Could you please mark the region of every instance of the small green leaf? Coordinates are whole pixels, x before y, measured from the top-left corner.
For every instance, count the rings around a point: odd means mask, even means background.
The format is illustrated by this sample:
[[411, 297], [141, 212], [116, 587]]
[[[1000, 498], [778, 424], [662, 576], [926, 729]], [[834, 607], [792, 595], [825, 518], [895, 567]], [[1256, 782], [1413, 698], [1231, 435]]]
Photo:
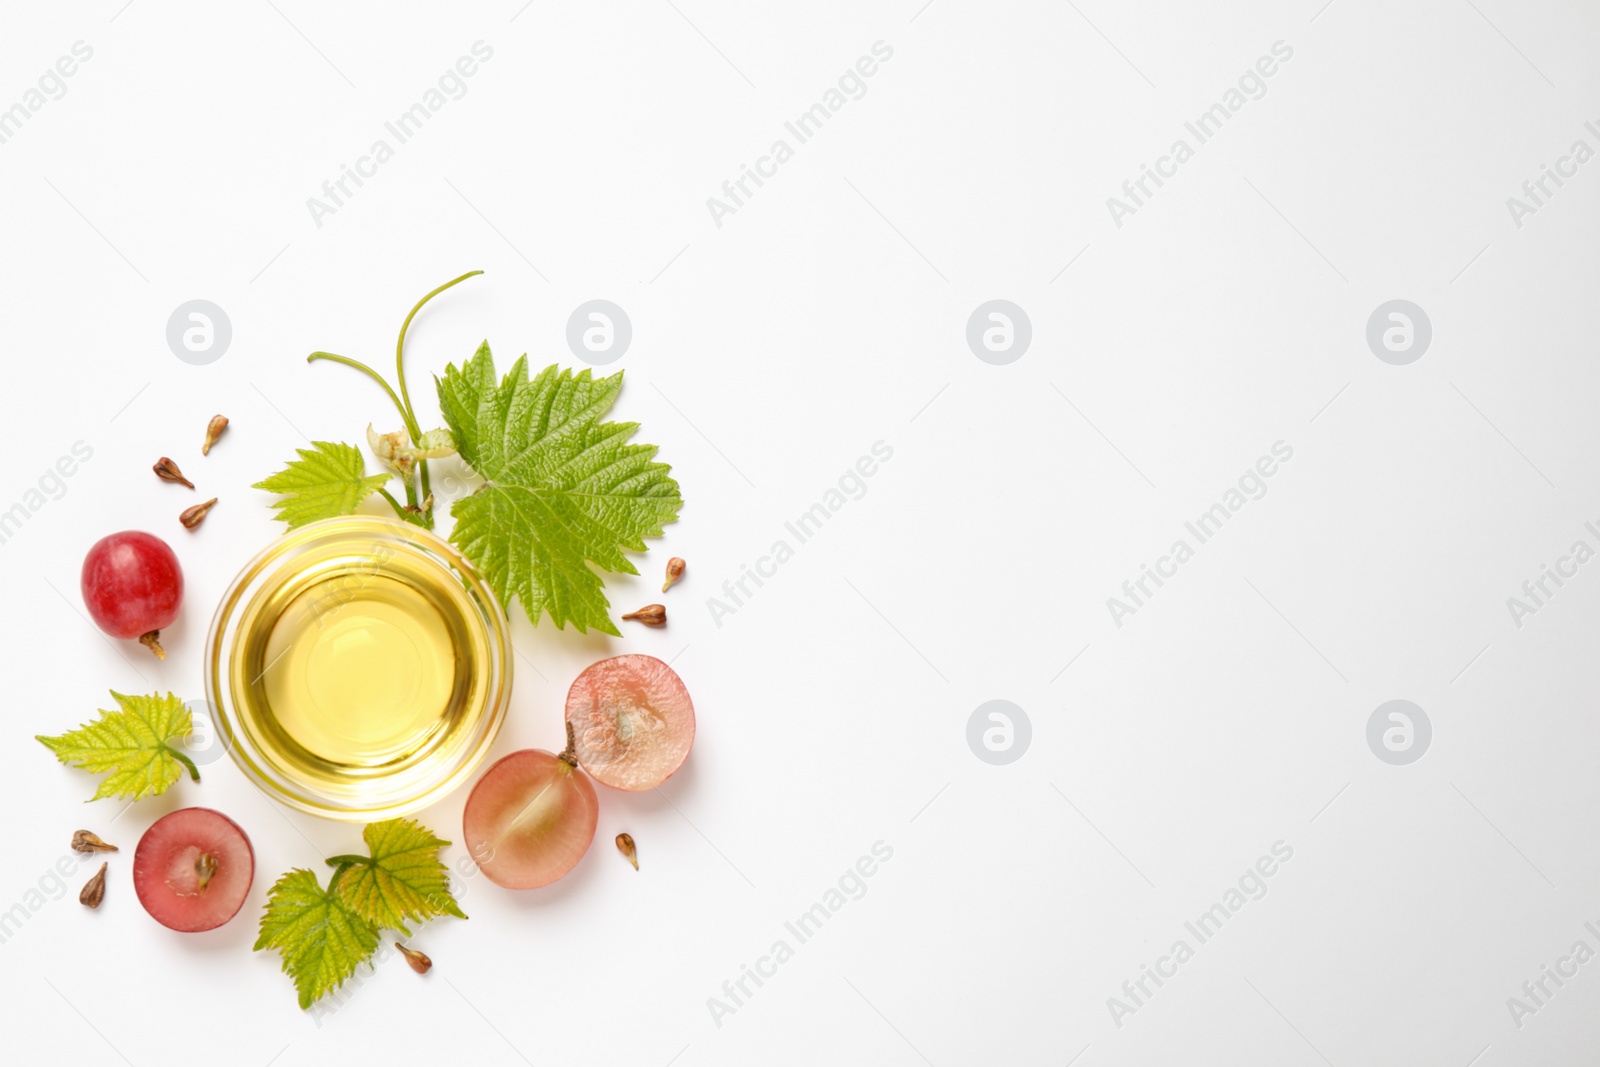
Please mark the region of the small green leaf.
[[307, 1009], [316, 1000], [334, 990], [353, 974], [357, 966], [371, 957], [379, 945], [379, 929], [352, 910], [335, 888], [323, 889], [313, 871], [296, 868], [284, 875], [270, 890], [254, 950], [275, 949], [282, 955], [282, 969], [296, 984], [300, 1008]]
[[622, 373], [595, 380], [587, 369], [577, 373], [550, 365], [530, 380], [525, 356], [499, 381], [487, 342], [459, 370], [451, 364], [437, 382], [441, 409], [462, 458], [487, 481], [477, 491], [452, 503], [452, 540], [471, 559], [507, 606], [514, 595], [534, 623], [546, 612], [559, 628], [570, 622], [582, 633], [591, 627], [616, 636], [600, 577], [590, 565], [613, 572], [638, 573], [624, 551], [645, 552], [644, 538], [661, 535], [663, 525], [675, 521], [682, 499], [668, 465], [654, 461], [656, 446], [628, 443], [638, 424], [600, 421], [622, 388]]
[[291, 529], [322, 519], [353, 514], [362, 500], [387, 482], [390, 475], [365, 476], [365, 460], [358, 449], [348, 444], [313, 441], [311, 449], [296, 449], [300, 459], [289, 462], [283, 470], [251, 487], [282, 495], [273, 506], [278, 510], [278, 518], [286, 522]]
[[135, 800], [162, 793], [180, 778], [185, 767], [194, 781], [199, 781], [199, 773], [187, 755], [170, 743], [188, 735], [193, 730], [189, 709], [174, 695], [127, 696], [111, 691], [120, 709], [116, 711], [100, 710], [100, 719], [58, 736], [36, 735], [36, 739], [54, 752], [62, 763], [81, 767], [93, 773], [110, 772], [91, 799], [119, 796]]
[[449, 890], [447, 869], [437, 856], [438, 851], [449, 844], [415, 821], [402, 818], [366, 825], [363, 834], [371, 857], [339, 856], [328, 859], [330, 866], [346, 868], [337, 885], [340, 898], [357, 914], [377, 926], [394, 929], [409, 937], [410, 932], [403, 923], [447, 915], [466, 918]]

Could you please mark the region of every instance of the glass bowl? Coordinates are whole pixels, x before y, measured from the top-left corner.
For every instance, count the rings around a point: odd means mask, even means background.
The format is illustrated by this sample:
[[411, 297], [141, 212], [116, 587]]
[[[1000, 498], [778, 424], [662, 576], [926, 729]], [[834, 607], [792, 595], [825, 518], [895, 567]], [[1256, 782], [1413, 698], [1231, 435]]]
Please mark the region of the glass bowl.
[[445, 540], [417, 526], [379, 517], [351, 516], [317, 522], [289, 531], [248, 563], [226, 591], [213, 618], [206, 649], [206, 689], [219, 736], [244, 774], [269, 796], [302, 812], [334, 819], [368, 822], [404, 815], [434, 803], [462, 784], [486, 755], [506, 715], [512, 683], [511, 647], [502, 607], [470, 562]]

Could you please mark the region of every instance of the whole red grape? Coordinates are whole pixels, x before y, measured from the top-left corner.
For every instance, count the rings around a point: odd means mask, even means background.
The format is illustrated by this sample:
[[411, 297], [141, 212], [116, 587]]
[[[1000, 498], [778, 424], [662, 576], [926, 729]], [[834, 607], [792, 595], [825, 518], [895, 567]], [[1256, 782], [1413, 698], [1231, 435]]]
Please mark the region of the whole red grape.
[[137, 638], [161, 658], [166, 658], [157, 634], [175, 619], [182, 601], [183, 575], [177, 558], [165, 541], [142, 531], [124, 531], [104, 537], [90, 548], [83, 565], [80, 586], [85, 605], [97, 625], [111, 636], [123, 639]]

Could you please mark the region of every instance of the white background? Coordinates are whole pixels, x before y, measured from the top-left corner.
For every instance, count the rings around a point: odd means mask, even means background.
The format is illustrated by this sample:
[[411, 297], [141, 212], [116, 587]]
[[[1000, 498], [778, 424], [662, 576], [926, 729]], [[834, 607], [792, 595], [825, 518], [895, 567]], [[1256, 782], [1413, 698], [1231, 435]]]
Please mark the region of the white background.
[[[354, 1055], [366, 1062], [697, 1064], [1579, 1064], [1593, 1061], [1600, 965], [1592, 961], [1518, 1028], [1506, 1002], [1600, 921], [1593, 636], [1600, 606], [1600, 564], [1591, 564], [1518, 629], [1505, 602], [1597, 521], [1593, 302], [1600, 163], [1582, 170], [1518, 229], [1505, 202], [1597, 120], [1599, 15], [1579, 2], [1021, 3], [667, 3], [95, 3], [14, 7], [0, 36], [0, 108], [13, 104], [80, 39], [94, 55], [0, 150], [6, 433], [0, 510], [19, 502], [80, 439], [94, 456], [0, 548], [6, 679], [0, 910], [24, 904], [81, 825], [122, 845], [98, 914], [74, 902], [87, 865], [0, 947], [10, 1062], [312, 1064]], [[514, 709], [495, 751], [557, 746], [565, 686], [592, 659], [626, 649], [672, 657], [696, 699], [700, 731], [688, 765], [656, 794], [603, 793], [597, 844], [572, 875], [548, 890], [516, 893], [465, 880], [466, 921], [439, 920], [417, 933], [436, 969], [420, 979], [391, 956], [329, 1016], [302, 1014], [275, 956], [249, 951], [265, 892], [279, 873], [356, 847], [359, 828], [289, 814], [253, 790], [227, 759], [123, 815], [31, 739], [91, 719], [111, 689], [196, 696], [210, 610], [239, 565], [278, 534], [259, 481], [312, 438], [353, 441], [395, 421], [380, 391], [347, 369], [303, 362], [318, 347], [389, 364], [397, 323], [420, 293], [473, 267], [488, 272], [431, 305], [412, 332], [412, 392], [433, 421], [431, 376], [488, 338], [500, 358], [567, 363], [566, 318], [583, 300], [615, 300], [634, 323], [618, 417], [637, 420], [683, 484], [683, 517], [608, 593], [619, 613], [652, 600], [667, 555], [689, 559], [666, 629], [588, 638], [518, 619]], [[245, 911], [214, 933], [178, 936], [148, 920], [131, 892], [131, 846], [157, 816], [190, 803], [220, 808], [247, 828], [259, 867]], [[163, 663], [101, 638], [80, 612], [77, 568], [94, 539], [125, 527], [153, 530], [177, 547], [189, 587]], [[1142, 610], [1115, 627], [1105, 603], [1280, 439], [1294, 457]], [[1294, 58], [1136, 214], [1115, 226], [1105, 204], [1280, 39]], [[705, 204], [880, 39], [894, 56], [745, 206], [716, 226]], [[894, 450], [867, 488], [719, 627], [706, 605], [880, 439]], [[480, 39], [494, 56], [354, 197], [317, 227], [306, 204]], [[1136, 1013], [1115, 1023], [1108, 1004], [1281, 839], [1294, 858]], [[707, 1005], [880, 839], [894, 858], [720, 1027]], [[1409, 367], [1380, 363], [1364, 341], [1368, 314], [1396, 297], [1421, 304], [1434, 324], [1432, 347]], [[164, 341], [168, 314], [194, 297], [217, 302], [232, 319], [232, 347], [208, 367], [181, 363]], [[1435, 738], [1420, 762], [1390, 767], [1367, 749], [1367, 717], [1395, 697], [1426, 709]], [[971, 310], [1000, 297], [1028, 311], [1033, 345], [1010, 366], [981, 363], [964, 340]], [[981, 763], [965, 741], [968, 715], [992, 698], [1026, 709], [1032, 746], [1008, 767]], [[193, 495], [148, 473], [165, 453], [221, 504], [195, 533], [175, 521]], [[460, 793], [420, 817], [459, 841]], [[209, 458], [197, 455], [204, 423], [222, 411], [234, 424]], [[608, 843], [624, 828], [639, 840], [639, 874]]]

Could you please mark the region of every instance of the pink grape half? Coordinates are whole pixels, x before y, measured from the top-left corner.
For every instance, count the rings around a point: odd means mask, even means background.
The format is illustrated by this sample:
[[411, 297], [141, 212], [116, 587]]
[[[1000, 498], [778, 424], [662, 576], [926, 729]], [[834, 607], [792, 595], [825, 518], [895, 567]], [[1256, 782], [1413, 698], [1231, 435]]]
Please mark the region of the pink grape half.
[[510, 889], [536, 888], [554, 882], [570, 871], [585, 854], [595, 834], [599, 805], [592, 782], [574, 763], [546, 751], [530, 749], [511, 753], [492, 766], [474, 786], [464, 809], [463, 837], [470, 854], [491, 882]]
[[136, 893], [145, 910], [162, 925], [179, 932], [201, 932], [226, 924], [239, 911], [253, 883], [254, 855], [248, 837], [234, 821], [210, 808], [193, 807], [176, 810], [156, 821], [142, 836], [134, 854], [133, 877]]
[[693, 703], [679, 675], [663, 661], [647, 655], [629, 654], [598, 661], [580, 674], [567, 695], [565, 715], [574, 732], [576, 757], [583, 768], [605, 785], [624, 790], [641, 791], [657, 787], [681, 767], [692, 745], [696, 729]]

